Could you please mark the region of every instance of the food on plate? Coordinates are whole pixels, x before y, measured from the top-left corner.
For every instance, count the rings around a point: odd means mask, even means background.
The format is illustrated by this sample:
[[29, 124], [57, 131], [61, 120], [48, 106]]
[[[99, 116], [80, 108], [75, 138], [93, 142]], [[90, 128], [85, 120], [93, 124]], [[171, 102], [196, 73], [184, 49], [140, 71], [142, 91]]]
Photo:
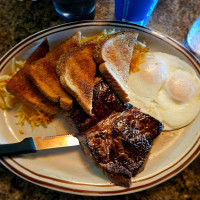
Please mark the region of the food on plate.
[[149, 52], [144, 59], [144, 62], [140, 64], [140, 70], [134, 73], [131, 73], [129, 79], [129, 86], [132, 91], [131, 103], [135, 106], [141, 109], [141, 111], [149, 114], [153, 116], [161, 121], [165, 124], [165, 130], [172, 130], [184, 127], [185, 126], [195, 119], [200, 109], [200, 79], [190, 65], [184, 61], [174, 56], [165, 53], [155, 52]]
[[59, 102], [61, 107], [62, 108], [66, 110], [70, 110], [73, 102], [71, 97], [61, 86], [59, 79], [56, 74], [56, 65], [59, 58], [62, 54], [67, 52], [68, 51], [72, 48], [77, 46], [79, 43], [81, 38], [81, 34], [82, 33], [78, 32], [72, 36], [62, 43], [49, 52], [45, 57], [40, 59], [32, 64], [26, 69], [26, 73], [28, 77], [35, 85], [40, 91], [43, 94], [50, 100], [54, 102]]
[[123, 31], [125, 32], [120, 32], [113, 35], [103, 42], [99, 44], [95, 50], [95, 58], [97, 63], [100, 64], [99, 69], [100, 72], [105, 79], [115, 92], [120, 98], [125, 103], [129, 102], [128, 80], [129, 74], [130, 64], [134, 47], [138, 34], [134, 32], [130, 31]]
[[100, 78], [96, 78], [93, 96], [93, 110], [94, 116], [88, 116], [79, 105], [75, 104], [71, 112], [71, 117], [74, 121], [77, 127], [79, 132], [75, 135], [78, 139], [86, 154], [94, 161], [96, 165], [102, 169], [104, 173], [111, 181], [117, 185], [128, 187], [131, 185], [131, 178], [137, 174], [143, 168], [154, 139], [161, 133], [163, 127], [161, 122], [150, 116], [141, 112], [130, 104], [123, 104], [114, 93], [110, 87]]
[[94, 61], [93, 56], [93, 52], [96, 45], [96, 43], [86, 43], [75, 49], [69, 53], [63, 55], [59, 60], [56, 69], [58, 76], [60, 77], [60, 81], [62, 85], [66, 90], [68, 92], [75, 98], [82, 107], [87, 114], [91, 115], [92, 113], [92, 101], [94, 84], [96, 72], [96, 64]]
[[6, 86], [7, 91], [16, 96], [20, 99], [30, 104], [41, 111], [42, 111], [50, 115], [51, 115], [55, 114], [59, 112], [59, 106], [55, 104], [56, 103], [50, 101], [40, 93], [30, 81], [27, 77], [25, 72], [26, 70], [29, 66], [31, 64], [37, 60], [45, 56], [49, 49], [48, 41], [44, 39], [44, 41], [33, 53], [27, 60], [25, 63], [24, 67], [21, 68], [8, 82]]
[[[82, 37], [80, 32], [78, 32], [49, 52], [47, 53], [47, 49], [40, 53], [40, 48], [35, 51], [27, 61], [24, 67], [19, 70], [9, 81], [6, 77], [2, 77], [3, 84], [7, 86], [8, 91], [33, 105], [37, 110], [41, 110], [51, 115], [60, 111], [58, 101], [61, 108], [67, 110], [67, 119], [74, 123], [78, 131], [75, 135], [79, 140], [85, 152], [114, 184], [127, 187], [131, 186], [131, 179], [143, 169], [154, 140], [159, 135], [163, 129], [163, 122], [167, 130], [172, 130], [185, 126], [195, 118], [200, 109], [200, 81], [195, 72], [188, 64], [172, 55], [156, 52], [148, 52], [146, 45], [136, 41], [138, 34], [131, 31], [118, 32], [114, 31], [105, 31], [97, 35], [88, 38]], [[25, 115], [30, 110], [26, 103], [19, 107], [20, 122], [22, 125]], [[48, 119], [44, 117], [43, 122], [48, 123]], [[37, 120], [30, 117], [32, 122]], [[39, 111], [37, 115], [42, 115]]]

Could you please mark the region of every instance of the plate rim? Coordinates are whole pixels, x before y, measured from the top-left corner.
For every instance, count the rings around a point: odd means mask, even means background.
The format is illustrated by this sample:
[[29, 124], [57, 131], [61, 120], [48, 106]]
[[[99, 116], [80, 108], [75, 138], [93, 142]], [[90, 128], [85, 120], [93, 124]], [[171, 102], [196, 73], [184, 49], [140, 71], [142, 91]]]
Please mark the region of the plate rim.
[[[24, 39], [9, 50], [0, 60], [0, 66], [3, 65], [0, 69], [0, 73], [6, 65], [9, 60], [9, 54], [11, 58], [13, 52], [17, 53], [30, 44], [29, 40], [30, 41], [34, 39], [35, 37], [35, 41], [37, 41], [44, 37], [42, 34], [49, 33], [46, 37], [55, 33], [58, 32], [71, 29], [76, 28], [80, 25], [87, 27], [87, 26], [102, 26], [111, 25], [109, 26], [117, 25], [122, 28], [131, 28], [138, 29], [148, 34], [155, 36], [160, 39], [163, 40], [175, 48], [185, 56], [196, 66], [198, 71], [200, 72], [200, 62], [187, 48], [177, 41], [169, 36], [153, 29], [130, 23], [126, 22], [105, 20], [95, 20], [91, 21], [86, 19], [85, 21], [81, 21], [62, 24], [42, 30], [33, 34], [28, 37]], [[106, 196], [115, 195], [126, 194], [141, 191], [149, 188], [159, 184], [163, 182], [176, 175], [186, 167], [197, 157], [200, 152], [200, 134], [195, 143], [191, 149], [195, 146], [195, 150], [177, 169], [162, 177], [159, 178], [162, 180], [154, 181], [145, 185], [148, 185], [139, 189], [138, 186], [136, 188], [132, 187], [128, 188], [106, 192], [107, 191], [96, 191], [92, 190], [88, 191], [84, 190], [62, 187], [59, 188], [58, 186], [53, 184], [47, 183], [29, 176], [26, 174], [24, 174], [17, 169], [12, 166], [9, 161], [16, 161], [12, 158], [1, 158], [0, 161], [2, 164], [14, 173], [24, 179], [41, 186], [59, 191], [66, 192], [74, 194], [102, 196], [102, 195]], [[189, 154], [190, 150], [185, 153]], [[25, 47], [21, 45], [26, 44]], [[62, 30], [65, 26], [66, 29]], [[178, 48], [174, 45], [178, 45]], [[41, 38], [38, 38], [39, 35]], [[55, 30], [55, 32], [52, 31]], [[99, 187], [99, 185], [96, 186]]]

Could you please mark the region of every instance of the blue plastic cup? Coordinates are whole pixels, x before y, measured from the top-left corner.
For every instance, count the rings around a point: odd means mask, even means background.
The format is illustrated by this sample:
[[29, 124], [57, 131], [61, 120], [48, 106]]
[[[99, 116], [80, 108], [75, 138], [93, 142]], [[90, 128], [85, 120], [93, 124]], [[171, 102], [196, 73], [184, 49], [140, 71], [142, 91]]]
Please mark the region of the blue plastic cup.
[[146, 25], [158, 1], [159, 0], [115, 0], [115, 19], [118, 20], [129, 22], [144, 26]]

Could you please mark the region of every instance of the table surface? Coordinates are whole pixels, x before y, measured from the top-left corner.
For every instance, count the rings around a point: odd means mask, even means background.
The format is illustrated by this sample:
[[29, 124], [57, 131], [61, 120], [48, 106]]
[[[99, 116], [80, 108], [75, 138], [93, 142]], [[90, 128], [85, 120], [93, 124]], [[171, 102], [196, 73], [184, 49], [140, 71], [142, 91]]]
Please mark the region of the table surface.
[[[147, 190], [133, 194], [110, 197], [92, 197], [72, 195], [59, 192], [44, 188], [28, 182], [17, 176], [0, 164], [0, 200], [19, 200], [46, 199], [50, 200], [75, 199], [122, 199], [149, 199], [200, 199], [200, 156], [198, 156], [189, 166], [180, 173], [166, 182]], [[51, 0], [40, 0], [36, 1], [26, 0], [16, 0], [14, 1], [0, 0], [0, 57], [16, 44], [28, 36], [32, 34], [47, 28], [64, 23], [57, 15], [53, 7]], [[159, 0], [159, 1], [147, 25], [147, 26], [153, 28], [170, 36], [182, 43], [184, 43], [188, 31], [192, 24], [200, 13], [200, 0]], [[96, 13], [95, 19], [100, 20], [114, 20], [114, 0], [97, 0]]]

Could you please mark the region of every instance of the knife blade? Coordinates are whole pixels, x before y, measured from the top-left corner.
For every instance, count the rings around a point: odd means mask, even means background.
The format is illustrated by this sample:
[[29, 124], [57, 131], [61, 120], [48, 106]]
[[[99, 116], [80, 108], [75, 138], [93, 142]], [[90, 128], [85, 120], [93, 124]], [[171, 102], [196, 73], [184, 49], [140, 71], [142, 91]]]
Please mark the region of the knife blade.
[[79, 142], [77, 138], [72, 136], [73, 135], [64, 135], [60, 136], [56, 136], [38, 137], [32, 137], [26, 138], [20, 142], [16, 143], [6, 144], [0, 144], [0, 157], [3, 156], [11, 156], [21, 154], [31, 153], [36, 152], [39, 150], [49, 149], [54, 148], [66, 147], [71, 146], [75, 146], [79, 145]]

